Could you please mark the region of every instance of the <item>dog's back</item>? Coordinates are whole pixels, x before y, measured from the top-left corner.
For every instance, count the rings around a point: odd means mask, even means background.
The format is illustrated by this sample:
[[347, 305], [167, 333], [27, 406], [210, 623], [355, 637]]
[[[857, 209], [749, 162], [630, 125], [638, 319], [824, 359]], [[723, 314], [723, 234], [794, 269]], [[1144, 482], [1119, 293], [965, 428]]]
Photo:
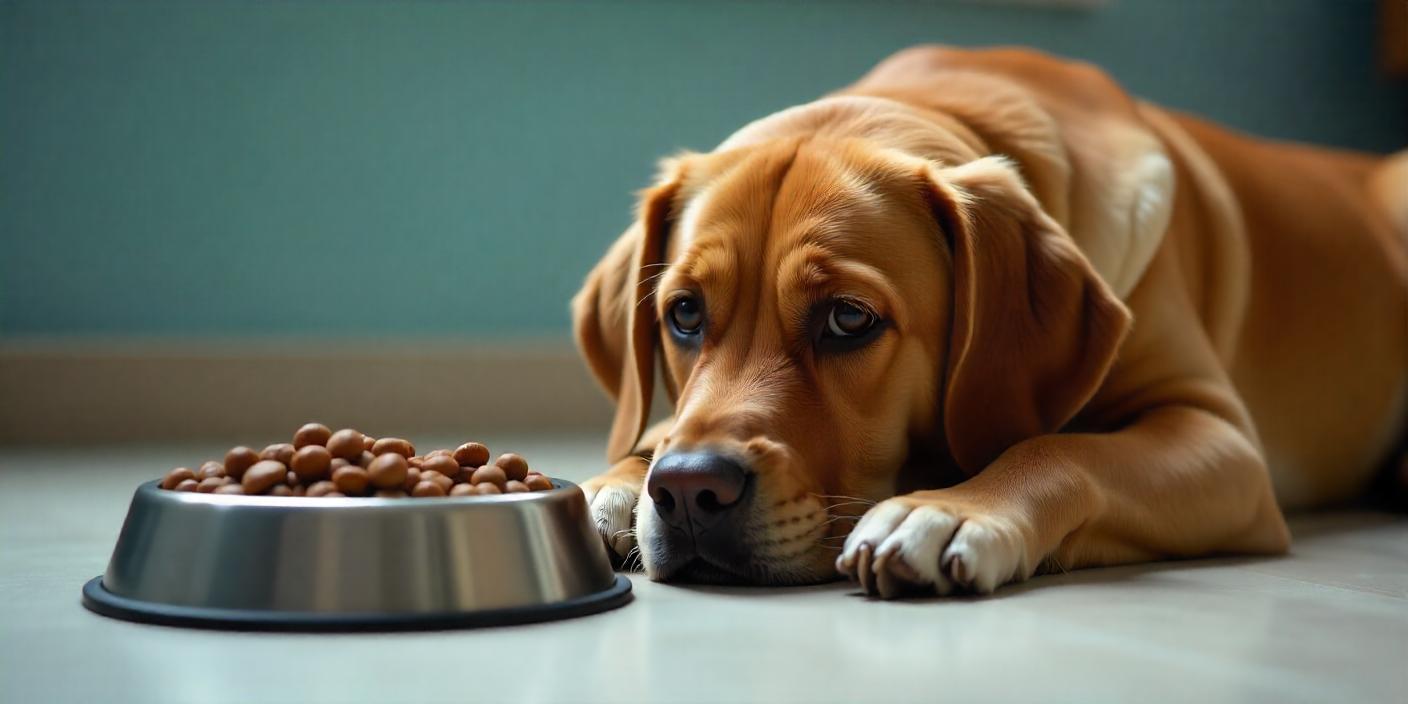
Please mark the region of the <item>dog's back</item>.
[[[1033, 190], [1116, 290], [1125, 296], [1156, 251], [1175, 249], [1187, 294], [1195, 302], [1207, 334], [1254, 420], [1283, 506], [1293, 507], [1341, 501], [1358, 493], [1403, 437], [1408, 409], [1408, 152], [1392, 158], [1257, 139], [1135, 100], [1096, 67], [1022, 49], [969, 50], [922, 46], [897, 53], [844, 92], [886, 97], [964, 117], [991, 146], [1018, 159]], [[1161, 168], [1170, 171], [1166, 192], [1160, 193]], [[1108, 194], [1101, 202], [1080, 202], [1091, 193]], [[1125, 177], [1150, 168], [1157, 176]]]

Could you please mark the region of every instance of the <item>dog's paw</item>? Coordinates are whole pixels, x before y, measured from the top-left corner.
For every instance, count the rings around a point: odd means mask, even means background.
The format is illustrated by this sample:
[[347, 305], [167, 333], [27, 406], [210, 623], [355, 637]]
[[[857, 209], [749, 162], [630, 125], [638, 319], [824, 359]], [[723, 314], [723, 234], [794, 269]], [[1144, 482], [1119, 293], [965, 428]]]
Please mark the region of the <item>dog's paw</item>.
[[620, 567], [629, 560], [636, 546], [635, 523], [635, 509], [641, 493], [641, 483], [610, 475], [600, 475], [581, 484], [595, 527], [610, 550], [613, 564]]
[[888, 599], [927, 591], [944, 596], [958, 590], [988, 594], [1002, 584], [1027, 578], [1034, 568], [1028, 555], [1028, 542], [1016, 520], [976, 509], [966, 502], [945, 500], [940, 492], [928, 492], [926, 496], [906, 496], [885, 500], [871, 509], [850, 533], [836, 564], [838, 571], [861, 584], [867, 593]]

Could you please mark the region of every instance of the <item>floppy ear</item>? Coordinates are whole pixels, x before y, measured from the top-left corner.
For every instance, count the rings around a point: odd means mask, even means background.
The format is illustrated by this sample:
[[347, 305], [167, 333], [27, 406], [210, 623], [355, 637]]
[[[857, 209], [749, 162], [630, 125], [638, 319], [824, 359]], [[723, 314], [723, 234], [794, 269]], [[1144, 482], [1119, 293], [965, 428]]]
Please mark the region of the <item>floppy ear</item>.
[[1067, 233], [1043, 211], [1006, 158], [989, 157], [951, 168], [925, 167], [925, 176], [937, 218], [950, 244], [953, 261], [954, 307], [944, 402], [945, 434], [952, 457], [969, 475], [980, 471], [1009, 447], [1027, 438], [1060, 430], [1092, 396], [1108, 373], [1131, 321], [1130, 313], [1095, 271]]
[[608, 458], [613, 462], [629, 455], [642, 434], [649, 417], [654, 378], [654, 362], [658, 329], [654, 305], [654, 282], [663, 258], [673, 202], [679, 190], [683, 171], [680, 160], [665, 162], [663, 182], [642, 193], [637, 220], [616, 242], [588, 276], [582, 289], [573, 299], [574, 332], [579, 348], [599, 383], [618, 404], [608, 444]]

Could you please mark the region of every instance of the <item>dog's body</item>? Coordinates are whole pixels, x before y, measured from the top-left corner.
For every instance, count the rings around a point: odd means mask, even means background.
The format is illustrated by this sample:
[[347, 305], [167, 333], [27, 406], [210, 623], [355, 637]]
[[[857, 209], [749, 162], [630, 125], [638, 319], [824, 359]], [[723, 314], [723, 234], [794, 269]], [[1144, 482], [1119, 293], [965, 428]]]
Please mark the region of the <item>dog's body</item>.
[[[1255, 140], [1131, 99], [1099, 70], [1028, 51], [921, 48], [897, 53], [849, 89], [748, 125], [708, 155], [689, 155], [667, 164], [662, 184], [646, 194], [640, 221], [611, 249], [575, 302], [578, 339], [597, 376], [619, 403], [610, 471], [584, 486], [603, 535], [619, 554], [636, 547], [650, 576], [800, 583], [824, 578], [830, 564], [886, 597], [920, 588], [989, 590], [1037, 571], [1226, 552], [1277, 553], [1289, 545], [1280, 507], [1310, 507], [1354, 497], [1402, 439], [1408, 410], [1408, 157], [1382, 158]], [[675, 413], [642, 437], [658, 354]], [[850, 518], [878, 500], [848, 534]]]

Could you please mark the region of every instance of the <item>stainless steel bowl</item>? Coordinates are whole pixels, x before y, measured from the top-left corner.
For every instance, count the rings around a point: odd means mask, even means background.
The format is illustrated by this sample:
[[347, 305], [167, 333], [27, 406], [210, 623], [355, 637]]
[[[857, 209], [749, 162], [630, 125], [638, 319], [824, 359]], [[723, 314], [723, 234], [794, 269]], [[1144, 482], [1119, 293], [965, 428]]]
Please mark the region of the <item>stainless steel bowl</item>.
[[257, 497], [164, 491], [153, 481], [137, 488], [106, 573], [84, 586], [84, 605], [99, 613], [126, 619], [178, 625], [303, 630], [382, 628], [443, 628], [528, 622], [595, 613], [630, 601], [630, 581], [614, 574], [579, 487], [558, 479], [550, 491], [477, 497], [416, 499]]

